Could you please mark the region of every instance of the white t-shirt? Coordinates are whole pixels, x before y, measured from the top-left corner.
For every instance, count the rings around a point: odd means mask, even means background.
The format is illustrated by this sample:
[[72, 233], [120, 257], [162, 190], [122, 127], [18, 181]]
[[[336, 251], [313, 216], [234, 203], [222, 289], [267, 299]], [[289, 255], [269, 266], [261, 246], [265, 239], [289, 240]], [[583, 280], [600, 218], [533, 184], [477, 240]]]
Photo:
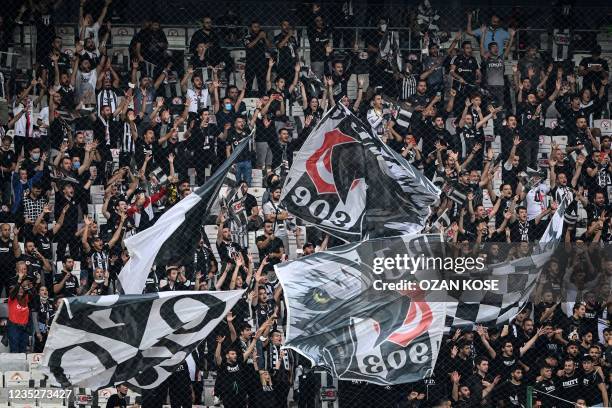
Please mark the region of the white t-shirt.
[[[25, 137], [26, 133], [27, 121], [28, 121], [27, 114], [23, 114], [15, 124], [14, 127], [14, 132], [15, 136], [20, 137]], [[28, 108], [30, 120], [28, 134], [31, 138], [33, 135], [33, 128], [34, 124], [33, 109], [33, 105], [31, 101], [30, 102]], [[22, 103], [14, 108], [13, 112], [16, 117], [24, 108]]]
[[38, 120], [42, 122], [43, 127], [39, 127], [39, 131], [41, 135], [47, 135], [47, 131], [49, 124], [49, 109], [48, 107], [44, 107], [39, 111]]
[[86, 73], [78, 70], [76, 78], [76, 86], [79, 97], [81, 97], [88, 91], [92, 92], [91, 96], [94, 104], [96, 96], [95, 92], [97, 80], [97, 72], [94, 68], [91, 71]]
[[550, 190], [550, 188], [546, 183], [542, 183], [537, 186], [529, 190], [526, 196], [527, 217], [528, 221], [535, 219], [538, 215], [548, 207], [548, 203], [549, 199], [547, 195]]
[[189, 112], [197, 113], [199, 109], [206, 108], [210, 105], [209, 96], [209, 92], [207, 87], [203, 87], [199, 92], [191, 88], [188, 89], [186, 93], [186, 97], [190, 99], [191, 103], [189, 107]]
[[[92, 26], [86, 27], [84, 30], [84, 36], [83, 41], [87, 38], [92, 38], [97, 49], [99, 46], [99, 38], [98, 33], [100, 29], [100, 24], [96, 21]], [[79, 27], [79, 32], [81, 32], [82, 28], [83, 27]]]
[[[269, 215], [279, 214], [285, 210], [280, 206], [280, 203], [274, 203], [270, 200], [263, 205], [262, 209], [265, 217]], [[286, 223], [286, 221], [276, 221], [274, 235], [279, 236], [277, 237], [287, 236], [288, 234]]]

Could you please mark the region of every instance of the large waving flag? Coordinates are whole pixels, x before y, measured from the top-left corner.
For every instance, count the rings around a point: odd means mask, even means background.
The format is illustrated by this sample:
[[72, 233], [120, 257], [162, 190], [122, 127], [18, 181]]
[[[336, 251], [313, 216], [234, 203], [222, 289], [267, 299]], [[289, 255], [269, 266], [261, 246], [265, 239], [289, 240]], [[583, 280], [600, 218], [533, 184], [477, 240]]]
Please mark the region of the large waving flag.
[[160, 385], [211, 332], [242, 296], [243, 290], [233, 291], [199, 292], [188, 291], [164, 292], [140, 295], [84, 296], [63, 299], [62, 304], [54, 319], [44, 351], [43, 369], [50, 377], [51, 383], [65, 388], [75, 386], [96, 389], [126, 382], [137, 388], [151, 389]]
[[368, 238], [414, 233], [422, 230], [430, 213], [430, 208], [439, 198], [439, 189], [420, 172], [368, 130], [348, 109], [339, 104], [327, 113], [308, 137], [294, 160], [283, 189], [282, 200], [288, 212], [345, 241], [356, 242]]
[[124, 241], [131, 257], [118, 276], [124, 294], [139, 294], [143, 291], [147, 277], [153, 265], [166, 265], [188, 259], [193, 253], [201, 236], [201, 228], [216, 198], [228, 171], [239, 155], [250, 143], [249, 138], [245, 138], [234, 150], [232, 154], [217, 170], [205, 184], [183, 199], [160, 217], [154, 225]]
[[[538, 243], [534, 245], [523, 243], [496, 244], [504, 251], [508, 249], [519, 250], [522, 245], [524, 250], [521, 257], [508, 261], [487, 266], [486, 270], [465, 274], [465, 279], [495, 279], [499, 285], [498, 290], [466, 291], [452, 291], [447, 293], [447, 327], [471, 327], [477, 324], [491, 327], [505, 324], [514, 319], [528, 302], [536, 286], [542, 270], [553, 254], [562, 237], [564, 215], [568, 204], [566, 199], [562, 200]], [[481, 252], [487, 252], [487, 243]]]
[[340, 380], [358, 380], [384, 385], [418, 381], [428, 375], [434, 367], [445, 325], [445, 305], [443, 301], [433, 302], [427, 301], [419, 290], [379, 290], [375, 281], [411, 279], [409, 273], [397, 271], [395, 278], [377, 274], [372, 267], [375, 257], [393, 254], [406, 254], [417, 257], [421, 254], [439, 251], [440, 235], [414, 235], [400, 237], [373, 239], [361, 243], [347, 244], [276, 266], [277, 275], [282, 285], [288, 310], [287, 346], [310, 359], [314, 364], [328, 366]]

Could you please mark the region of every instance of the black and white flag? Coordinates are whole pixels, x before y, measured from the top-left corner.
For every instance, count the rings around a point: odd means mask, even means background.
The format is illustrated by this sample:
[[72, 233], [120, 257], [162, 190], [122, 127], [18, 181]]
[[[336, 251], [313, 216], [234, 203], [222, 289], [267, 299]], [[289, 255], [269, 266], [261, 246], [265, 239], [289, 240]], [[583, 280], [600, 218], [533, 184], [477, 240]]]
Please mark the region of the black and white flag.
[[65, 388], [76, 386], [97, 389], [127, 382], [136, 388], [151, 389], [159, 386], [212, 331], [242, 296], [243, 291], [231, 291], [200, 292], [188, 291], [164, 292], [140, 295], [85, 296], [65, 298], [55, 316], [44, 351], [42, 370], [51, 378], [51, 383]]
[[310, 134], [295, 158], [283, 188], [282, 201], [288, 212], [345, 241], [354, 242], [368, 238], [413, 233], [422, 230], [430, 214], [430, 207], [438, 200], [439, 190], [418, 170], [369, 131], [367, 127], [347, 109], [339, 103], [324, 117]]
[[427, 301], [420, 290], [379, 290], [381, 281], [394, 282], [412, 278], [407, 270], [387, 269], [383, 272], [372, 267], [376, 264], [375, 258], [393, 257], [400, 254], [416, 258], [422, 253], [431, 256], [440, 251], [441, 235], [417, 235], [374, 239], [338, 247], [275, 266], [277, 275], [282, 285], [288, 312], [287, 346], [310, 359], [314, 364], [328, 366], [339, 379], [362, 381], [383, 385], [415, 382], [430, 374], [436, 360], [445, 324], [445, 303], [441, 301]]
[[471, 327], [477, 324], [491, 327], [506, 324], [513, 319], [528, 302], [536, 286], [543, 268], [551, 258], [562, 236], [564, 217], [567, 204], [567, 200], [562, 200], [546, 229], [538, 244], [531, 246], [527, 243], [511, 243], [520, 254], [521, 246], [523, 256], [513, 260], [491, 265], [476, 274], [467, 275], [466, 278], [492, 279], [498, 282], [499, 286], [498, 290], [466, 291], [449, 291], [447, 295], [448, 302], [446, 323], [447, 327]]
[[149, 228], [125, 240], [125, 245], [129, 252], [130, 258], [119, 275], [119, 279], [123, 293], [128, 294], [139, 294], [143, 291], [147, 277], [153, 265], [166, 265], [180, 263], [184, 260], [192, 259], [193, 253], [201, 237], [201, 228], [219, 192], [228, 171], [238, 156], [250, 144], [250, 138], [246, 138], [233, 150], [232, 154], [217, 170], [204, 185], [198, 188], [166, 212]]

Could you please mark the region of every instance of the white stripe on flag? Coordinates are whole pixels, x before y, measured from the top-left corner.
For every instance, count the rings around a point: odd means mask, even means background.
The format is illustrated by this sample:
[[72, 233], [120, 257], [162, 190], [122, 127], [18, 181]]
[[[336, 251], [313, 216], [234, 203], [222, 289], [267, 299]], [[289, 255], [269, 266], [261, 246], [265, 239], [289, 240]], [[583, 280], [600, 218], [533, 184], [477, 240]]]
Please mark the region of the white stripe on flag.
[[125, 294], [141, 294], [145, 285], [147, 277], [153, 265], [156, 256], [162, 246], [173, 233], [185, 220], [186, 212], [199, 203], [201, 199], [198, 194], [192, 193], [183, 199], [161, 216], [157, 222], [145, 230], [125, 240], [125, 245], [129, 252], [130, 258], [119, 275], [119, 279], [122, 289]]

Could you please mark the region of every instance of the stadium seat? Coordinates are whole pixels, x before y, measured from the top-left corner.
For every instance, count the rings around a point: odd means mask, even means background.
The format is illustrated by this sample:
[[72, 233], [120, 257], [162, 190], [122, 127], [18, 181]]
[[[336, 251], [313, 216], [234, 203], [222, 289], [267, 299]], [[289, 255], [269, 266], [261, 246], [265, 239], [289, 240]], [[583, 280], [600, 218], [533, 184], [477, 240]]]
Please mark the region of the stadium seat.
[[612, 136], [612, 121], [609, 119], [601, 119], [597, 120], [594, 120], [594, 126], [595, 128], [599, 128], [601, 130], [602, 136]]

